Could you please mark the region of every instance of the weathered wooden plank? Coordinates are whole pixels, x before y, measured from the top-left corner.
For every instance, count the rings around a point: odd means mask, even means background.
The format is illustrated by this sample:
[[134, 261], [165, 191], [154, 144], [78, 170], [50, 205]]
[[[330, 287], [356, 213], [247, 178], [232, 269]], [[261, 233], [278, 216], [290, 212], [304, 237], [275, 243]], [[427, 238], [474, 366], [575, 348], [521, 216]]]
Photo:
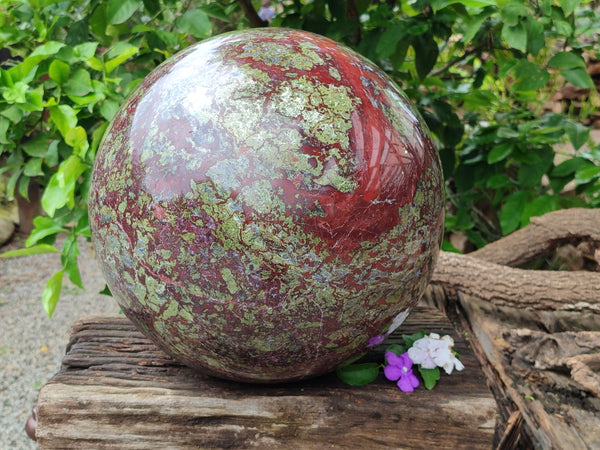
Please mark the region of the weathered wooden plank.
[[[346, 447], [385, 448], [396, 447], [491, 448], [497, 408], [480, 368], [463, 337], [457, 334], [445, 316], [434, 310], [417, 308], [391, 340], [403, 333], [413, 333], [419, 329], [453, 336], [465, 370], [448, 377], [444, 375], [432, 392], [422, 387], [412, 394], [403, 393], [381, 376], [375, 383], [362, 387], [349, 387], [331, 375], [291, 384], [257, 385], [234, 383], [205, 376], [178, 364], [137, 331], [126, 318], [117, 316], [84, 318], [75, 324], [61, 371], [41, 389], [38, 401], [36, 436], [40, 449], [93, 448], [145, 449], [152, 448], [303, 448]], [[365, 359], [382, 361], [383, 346], [369, 353]]]
[[[536, 344], [549, 343], [549, 349], [559, 349], [561, 333], [552, 334], [521, 328], [517, 324], [499, 319], [507, 313], [488, 303], [472, 297], [459, 295], [461, 308], [466, 314], [474, 334], [488, 361], [495, 368], [495, 374], [502, 386], [504, 394], [516, 407], [523, 420], [524, 439], [528, 439], [539, 449], [593, 449], [600, 448], [600, 400], [589, 387], [579, 384], [576, 379], [569, 376], [569, 367], [545, 367], [543, 363], [545, 349], [540, 345], [532, 351], [526, 348], [525, 340], [517, 338], [532, 335]], [[598, 332], [564, 333], [576, 336], [584, 348], [584, 353], [597, 351], [597, 344], [591, 336], [595, 336]], [[521, 353], [535, 354], [534, 360], [530, 361]]]

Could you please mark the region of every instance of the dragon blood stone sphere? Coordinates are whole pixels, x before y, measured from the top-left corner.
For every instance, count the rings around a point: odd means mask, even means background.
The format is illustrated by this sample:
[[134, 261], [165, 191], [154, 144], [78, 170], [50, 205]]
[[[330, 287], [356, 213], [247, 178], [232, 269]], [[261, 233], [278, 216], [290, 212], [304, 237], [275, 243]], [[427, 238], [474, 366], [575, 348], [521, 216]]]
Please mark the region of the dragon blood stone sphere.
[[214, 376], [246, 382], [275, 382], [297, 380], [329, 372], [349, 359], [358, 356], [397, 326], [420, 297], [432, 274], [443, 230], [443, 182], [438, 155], [421, 119], [400, 89], [374, 64], [332, 40], [306, 32], [267, 28], [228, 33], [199, 43], [168, 59], [141, 82], [114, 118], [98, 151], [90, 189], [89, 210], [93, 241], [108, 285], [125, 313], [138, 328], [178, 361]]

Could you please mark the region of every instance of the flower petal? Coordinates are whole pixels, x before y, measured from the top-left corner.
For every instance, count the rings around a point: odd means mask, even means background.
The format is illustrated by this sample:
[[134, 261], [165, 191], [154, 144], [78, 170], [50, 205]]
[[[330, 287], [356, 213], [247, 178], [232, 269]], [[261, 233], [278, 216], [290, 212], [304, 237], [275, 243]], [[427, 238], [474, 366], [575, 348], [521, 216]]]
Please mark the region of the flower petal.
[[401, 367], [395, 365], [389, 364], [384, 369], [384, 374], [387, 379], [391, 381], [395, 381], [399, 379], [404, 373], [404, 372]]
[[416, 364], [420, 365], [424, 368], [431, 369], [436, 367], [436, 364], [433, 359], [428, 349], [426, 348], [417, 348], [414, 346], [407, 350], [408, 355], [415, 365]]
[[464, 365], [463, 364], [458, 358], [454, 357], [454, 364], [455, 368], [457, 371], [461, 371], [464, 369]]
[[392, 352], [389, 351], [385, 353], [385, 358], [388, 363], [389, 364], [397, 366], [401, 366], [403, 362], [399, 355], [396, 354]]
[[407, 351], [399, 356], [399, 358], [401, 362], [402, 367], [403, 367], [410, 370], [413, 364], [413, 362], [408, 353]]
[[405, 374], [399, 379], [397, 384], [400, 389], [404, 392], [413, 392], [415, 388], [419, 386], [419, 381], [417, 377], [411, 371]]
[[372, 337], [368, 342], [367, 347], [371, 347], [373, 346], [380, 345], [385, 339], [388, 335], [389, 334], [385, 333]]

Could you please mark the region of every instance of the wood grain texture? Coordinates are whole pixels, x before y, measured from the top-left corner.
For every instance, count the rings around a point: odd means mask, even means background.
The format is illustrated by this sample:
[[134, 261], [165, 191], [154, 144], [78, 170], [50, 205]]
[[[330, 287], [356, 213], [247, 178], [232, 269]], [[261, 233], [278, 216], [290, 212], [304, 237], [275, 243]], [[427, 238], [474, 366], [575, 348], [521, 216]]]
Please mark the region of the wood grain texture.
[[[417, 308], [398, 331], [387, 340], [386, 345], [398, 340], [402, 333], [413, 333], [419, 329], [453, 336], [466, 370], [448, 376], [444, 374], [434, 390], [429, 391], [422, 387], [410, 395], [403, 393], [381, 375], [374, 383], [363, 387], [349, 387], [331, 375], [291, 384], [263, 385], [240, 384], [207, 377], [178, 364], [137, 331], [126, 318], [117, 316], [88, 317], [80, 320], [74, 326], [61, 371], [41, 389], [38, 401], [36, 436], [40, 449], [97, 448], [139, 449], [160, 448], [320, 448], [332, 447], [359, 448], [421, 447], [454, 448], [491, 448], [498, 406], [486, 385], [486, 379], [463, 337], [457, 334], [444, 315], [435, 310]], [[382, 361], [385, 347], [381, 346], [368, 353], [363, 360]]]
[[569, 272], [519, 269], [519, 265], [525, 264], [566, 243], [574, 244], [587, 243], [596, 248], [600, 242], [600, 210], [574, 208], [549, 213], [541, 217], [532, 218], [530, 224], [474, 252], [464, 255], [445, 252], [440, 253], [431, 282], [447, 290], [458, 291], [477, 297], [498, 306], [514, 307], [523, 310], [572, 312], [587, 314], [600, 312], [600, 273], [587, 271]]
[[463, 292], [490, 302], [497, 306], [507, 306], [525, 309], [552, 311], [566, 311], [586, 313], [600, 313], [600, 273], [586, 272], [582, 271], [576, 272], [525, 270], [492, 263], [467, 255], [441, 252], [431, 282], [446, 289]]
[[519, 267], [543, 255], [552, 249], [566, 243], [577, 244], [583, 241], [597, 244], [600, 243], [600, 210], [596, 209], [573, 208], [551, 212], [539, 217], [533, 217], [527, 226], [514, 232], [469, 254], [477, 259], [512, 267]]
[[[479, 299], [460, 295], [460, 304], [470, 324], [476, 341], [481, 347], [489, 364], [495, 369], [495, 375], [505, 397], [515, 405], [515, 409], [523, 418], [523, 434], [516, 438], [527, 439], [538, 449], [600, 449], [600, 400], [593, 392], [593, 388], [581, 385], [569, 372], [569, 367], [545, 367], [544, 360], [550, 349], [560, 350], [560, 333], [547, 333], [518, 328], [513, 324], [499, 320], [501, 313], [492, 305]], [[595, 352], [598, 344], [590, 345], [592, 332], [568, 333], [578, 343], [582, 343], [581, 352]], [[526, 445], [521, 445], [517, 448], [531, 448]], [[509, 419], [507, 430], [512, 427]], [[591, 354], [588, 358], [593, 359], [595, 355]]]

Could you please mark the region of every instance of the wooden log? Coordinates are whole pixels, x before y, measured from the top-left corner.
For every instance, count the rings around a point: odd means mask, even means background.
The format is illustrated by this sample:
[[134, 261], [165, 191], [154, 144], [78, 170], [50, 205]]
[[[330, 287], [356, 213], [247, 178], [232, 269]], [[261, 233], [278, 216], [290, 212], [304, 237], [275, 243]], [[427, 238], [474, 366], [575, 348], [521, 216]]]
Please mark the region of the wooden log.
[[61, 371], [41, 389], [37, 405], [37, 424], [35, 433], [40, 449], [99, 448], [139, 449], [158, 448], [308, 448], [341, 447], [388, 448], [392, 447], [447, 448], [491, 448], [494, 433], [497, 406], [479, 366], [466, 341], [453, 328], [445, 316], [435, 309], [416, 308], [401, 328], [383, 345], [366, 354], [365, 360], [383, 361], [384, 347], [398, 340], [401, 333], [411, 334], [419, 329], [453, 336], [465, 369], [450, 376], [444, 375], [431, 392], [422, 386], [412, 394], [403, 393], [381, 375], [374, 383], [361, 387], [346, 386], [332, 374], [293, 384], [261, 385], [240, 384], [207, 377], [178, 364], [137, 331], [126, 318], [117, 316], [85, 318], [75, 323]]
[[447, 289], [464, 292], [490, 302], [497, 306], [508, 306], [534, 310], [563, 311], [600, 313], [600, 273], [586, 272], [540, 271], [519, 269], [480, 260], [470, 255], [462, 255], [441, 251], [431, 282]]
[[[584, 379], [590, 381], [590, 385], [582, 385], [572, 373], [583, 367], [591, 371], [598, 368], [593, 365], [598, 354], [581, 355], [575, 360], [566, 357], [565, 368], [546, 367], [553, 361], [550, 350], [560, 353], [560, 335], [516, 328], [514, 324], [497, 320], [501, 315], [494, 306], [485, 301], [459, 294], [459, 305], [472, 329], [477, 345], [481, 347], [488, 362], [495, 370], [496, 383], [501, 385], [504, 394], [514, 405], [523, 419], [524, 435], [520, 436], [521, 440], [528, 439], [539, 449], [595, 449], [600, 447], [600, 400], [595, 394], [594, 378], [579, 374]], [[574, 349], [580, 346], [582, 352], [596, 352], [598, 343], [592, 332], [570, 333], [565, 337], [574, 339]], [[512, 432], [508, 426], [505, 435]]]
[[497, 306], [505, 306], [538, 311], [554, 311], [584, 313], [600, 313], [600, 273], [584, 271], [576, 272], [530, 270], [515, 268], [537, 258], [559, 245], [585, 243], [595, 248], [600, 244], [600, 210], [575, 208], [566, 210], [556, 211], [533, 219], [526, 227], [485, 246], [477, 251], [464, 255], [445, 252], [441, 252], [430, 283], [443, 287], [447, 290], [458, 291], [490, 302]]
[[573, 208], [551, 212], [539, 217], [534, 217], [527, 226], [514, 232], [471, 253], [470, 256], [482, 260], [512, 267], [519, 267], [541, 256], [560, 245], [567, 243], [576, 244], [582, 241], [600, 244], [600, 210], [596, 209]]

